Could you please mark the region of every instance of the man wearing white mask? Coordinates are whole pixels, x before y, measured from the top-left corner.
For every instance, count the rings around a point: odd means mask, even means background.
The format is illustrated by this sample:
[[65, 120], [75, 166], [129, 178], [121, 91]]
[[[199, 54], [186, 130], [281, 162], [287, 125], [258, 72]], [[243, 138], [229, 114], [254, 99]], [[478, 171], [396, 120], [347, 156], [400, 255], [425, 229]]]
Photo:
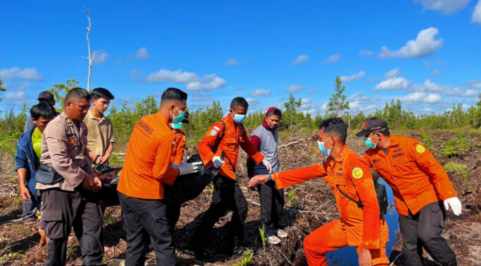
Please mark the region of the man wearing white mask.
[[244, 224], [247, 214], [247, 203], [236, 181], [236, 175], [235, 170], [237, 163], [240, 148], [242, 148], [256, 164], [264, 164], [268, 171], [271, 172], [272, 166], [256, 148], [248, 138], [246, 130], [242, 124], [245, 119], [248, 108], [248, 103], [243, 97], [236, 97], [231, 102], [230, 107], [230, 111], [221, 121], [214, 123], [198, 144], [199, 154], [206, 168], [215, 168], [219, 169], [219, 173], [214, 179], [214, 190], [212, 200], [210, 207], [206, 212], [200, 225], [196, 232], [194, 239], [194, 247], [197, 259], [201, 259], [205, 257], [204, 248], [207, 237], [213, 226], [219, 218], [225, 215], [230, 209], [233, 213], [228, 235], [229, 239], [226, 248], [229, 253], [234, 252], [236, 245], [234, 237], [238, 237], [238, 243], [242, 246], [244, 235]]
[[364, 137], [364, 145], [368, 148], [363, 157], [369, 162], [370, 166], [380, 174], [393, 189], [396, 207], [400, 217], [400, 228], [403, 241], [403, 252], [406, 265], [412, 266], [423, 265], [421, 260], [422, 246], [426, 249], [433, 259], [444, 266], [450, 266], [457, 265], [456, 256], [449, 246], [446, 240], [441, 235], [444, 225], [445, 211], [451, 210], [458, 217], [462, 211], [462, 205], [452, 184], [446, 172], [433, 155], [424, 145], [418, 142], [415, 138], [402, 136], [391, 136], [387, 123], [377, 118], [370, 118], [364, 122], [361, 131], [357, 133], [357, 137]]

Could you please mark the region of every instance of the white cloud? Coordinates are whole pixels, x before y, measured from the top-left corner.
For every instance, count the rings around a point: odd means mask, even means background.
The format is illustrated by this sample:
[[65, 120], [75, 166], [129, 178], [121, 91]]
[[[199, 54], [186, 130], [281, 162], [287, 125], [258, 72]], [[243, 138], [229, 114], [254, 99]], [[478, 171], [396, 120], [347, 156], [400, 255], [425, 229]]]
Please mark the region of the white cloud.
[[403, 89], [407, 89], [410, 83], [407, 79], [401, 76], [400, 77], [400, 73], [399, 69], [392, 69], [385, 74], [386, 78], [386, 79], [377, 84], [376, 87], [377, 90], [390, 90]]
[[147, 76], [147, 81], [152, 82], [165, 81], [179, 83], [187, 83], [192, 82], [198, 79], [196, 74], [192, 72], [188, 72], [180, 70], [173, 70], [175, 71], [165, 69], [161, 69], [156, 72], [152, 73]]
[[334, 54], [333, 54], [329, 56], [328, 57], [325, 61], [325, 63], [329, 64], [333, 64], [338, 62], [338, 60], [339, 62], [342, 56], [340, 53], [336, 53]]
[[432, 92], [439, 92], [443, 91], [444, 88], [430, 80], [431, 79], [426, 79], [428, 80], [425, 80], [421, 88], [421, 90]]
[[400, 76], [400, 70], [397, 68], [394, 69], [392, 69], [388, 71], [385, 75], [388, 79], [389, 78]]
[[4, 96], [5, 102], [16, 103], [23, 103], [26, 101], [27, 97], [26, 98], [25, 88], [16, 88], [18, 89], [11, 90], [7, 90], [4, 94]]
[[144, 47], [140, 48], [136, 51], [136, 58], [140, 60], [145, 60], [150, 58], [150, 54], [147, 48], [142, 48]]
[[206, 75], [198, 80], [191, 82], [187, 83], [187, 88], [191, 90], [213, 90], [221, 87], [225, 85], [225, 80], [215, 74], [208, 74], [210, 75]]
[[368, 96], [361, 94], [355, 94], [347, 98], [349, 102], [349, 108], [350, 106], [349, 112], [353, 114], [361, 112], [365, 113], [369, 113], [376, 110], [378, 107], [383, 106], [383, 100], [377, 97], [373, 96]]
[[469, 2], [469, 0], [416, 0], [414, 1], [422, 5], [425, 9], [434, 11], [438, 11], [445, 14], [451, 14], [460, 10], [464, 9]]
[[471, 83], [471, 87], [478, 89], [481, 89], [481, 81], [472, 81]]
[[0, 69], [0, 79], [5, 80], [11, 79], [32, 80], [38, 80], [42, 79], [42, 78], [39, 72], [34, 68], [28, 68], [10, 67], [12, 68]]
[[229, 58], [226, 62], [225, 65], [230, 66], [234, 66], [239, 65], [239, 63], [237, 59], [233, 58]]
[[252, 91], [252, 96], [258, 97], [267, 96], [271, 95], [271, 91], [266, 89], [256, 89], [253, 93]]
[[149, 82], [168, 82], [181, 83], [186, 85], [187, 89], [194, 90], [211, 90], [219, 88], [225, 85], [225, 80], [219, 76], [215, 74], [210, 74], [199, 77], [196, 73], [179, 70], [173, 70], [161, 69], [148, 75], [146, 79]]
[[257, 105], [258, 102], [257, 99], [253, 98], [246, 98], [246, 100], [249, 104], [250, 105]]
[[300, 111], [306, 114], [316, 115], [316, 109], [314, 105], [311, 100], [312, 99], [306, 98], [302, 98], [301, 101]]
[[415, 40], [410, 40], [402, 47], [398, 50], [394, 51], [389, 50], [387, 47], [382, 47], [380, 57], [385, 58], [393, 57], [404, 58], [418, 58], [432, 54], [442, 46], [443, 42], [442, 40], [437, 38], [438, 33], [438, 29], [434, 27], [430, 27], [420, 31], [417, 36]]
[[292, 93], [298, 92], [302, 90], [303, 88], [303, 86], [298, 84], [293, 84], [289, 86], [288, 89], [289, 92]]
[[480, 93], [480, 92], [474, 89], [467, 89], [464, 94], [467, 97], [474, 97], [479, 95]]
[[358, 72], [349, 76], [342, 76], [340, 77], [341, 81], [346, 82], [348, 82], [361, 79], [365, 77], [366, 73], [366, 72], [362, 70]]
[[481, 0], [478, 0], [478, 2], [475, 7], [474, 11], [472, 15], [472, 20], [474, 23], [478, 23], [481, 24]]
[[309, 56], [306, 54], [301, 54], [299, 55], [293, 60], [293, 64], [297, 65], [302, 64], [303, 64], [309, 61]]
[[402, 97], [401, 98], [402, 101], [414, 103], [415, 102], [431, 103], [436, 103], [440, 101], [441, 99], [441, 95], [436, 93], [429, 93], [418, 91], [416, 91]]
[[361, 56], [373, 56], [374, 54], [374, 52], [370, 50], [366, 49], [364, 49], [360, 51], [359, 54]]
[[96, 64], [101, 64], [106, 62], [109, 56], [109, 54], [107, 52], [103, 51], [94, 51], [92, 54], [93, 63]]

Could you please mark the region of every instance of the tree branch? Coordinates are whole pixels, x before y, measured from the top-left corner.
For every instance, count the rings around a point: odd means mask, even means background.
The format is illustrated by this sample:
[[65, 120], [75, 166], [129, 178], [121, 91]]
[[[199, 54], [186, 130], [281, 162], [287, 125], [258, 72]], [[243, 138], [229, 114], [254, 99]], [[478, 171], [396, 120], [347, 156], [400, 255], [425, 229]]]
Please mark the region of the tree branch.
[[90, 33], [92, 29], [92, 25], [90, 13], [87, 10], [86, 15], [88, 23], [86, 29], [86, 38], [87, 46], [88, 58], [87, 56], [88, 63], [87, 82], [86, 89], [89, 90], [90, 90], [91, 79], [92, 77], [93, 60], [94, 60], [91, 50], [90, 41]]

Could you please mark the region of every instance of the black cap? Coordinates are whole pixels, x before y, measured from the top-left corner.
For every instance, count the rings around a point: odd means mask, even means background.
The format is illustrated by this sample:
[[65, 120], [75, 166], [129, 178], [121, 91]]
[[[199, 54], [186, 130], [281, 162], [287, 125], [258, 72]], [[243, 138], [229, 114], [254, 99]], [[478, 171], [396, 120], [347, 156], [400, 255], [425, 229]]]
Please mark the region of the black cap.
[[384, 120], [378, 119], [368, 119], [363, 123], [362, 130], [357, 133], [356, 136], [359, 137], [366, 137], [371, 133], [375, 131], [384, 131], [388, 129], [388, 124]]
[[38, 101], [41, 102], [46, 102], [51, 106], [55, 105], [55, 101], [54, 96], [50, 91], [43, 91], [39, 93], [38, 97]]

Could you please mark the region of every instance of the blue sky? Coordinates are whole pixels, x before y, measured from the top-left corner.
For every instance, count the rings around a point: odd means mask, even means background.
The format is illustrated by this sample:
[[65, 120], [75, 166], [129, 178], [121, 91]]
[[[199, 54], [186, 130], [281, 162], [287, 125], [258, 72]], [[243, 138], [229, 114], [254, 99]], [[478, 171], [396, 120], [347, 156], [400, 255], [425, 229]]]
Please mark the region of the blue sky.
[[306, 1], [20, 1], [1, 1], [0, 32], [0, 77], [6, 84], [8, 91], [2, 94], [1, 111], [33, 103], [39, 91], [69, 79], [76, 79], [84, 87], [87, 72], [85, 30], [86, 24], [85, 10], [89, 10], [93, 19], [92, 46], [96, 53], [92, 85], [109, 88], [116, 96], [115, 104], [130, 103], [150, 95], [158, 96], [165, 87], [174, 86], [186, 89], [190, 95], [189, 105], [193, 108], [198, 108], [219, 100], [225, 107], [232, 97], [240, 95], [248, 98], [254, 109], [261, 110], [270, 105], [279, 105], [292, 93], [303, 100], [303, 112], [322, 113], [326, 102], [333, 91], [335, 76], [342, 76], [353, 111], [371, 111], [394, 99], [401, 99], [404, 106], [418, 113], [443, 112], [456, 103], [473, 105], [481, 91], [481, 3], [476, 0]]

